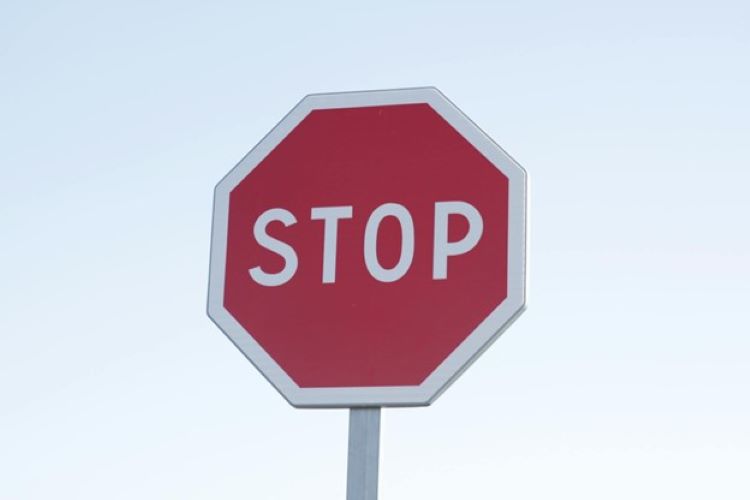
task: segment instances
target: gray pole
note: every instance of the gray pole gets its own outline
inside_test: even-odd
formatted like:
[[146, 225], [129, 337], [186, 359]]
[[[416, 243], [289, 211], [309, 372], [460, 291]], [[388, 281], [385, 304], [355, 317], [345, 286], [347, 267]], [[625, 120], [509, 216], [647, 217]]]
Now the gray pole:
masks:
[[351, 408], [349, 422], [348, 466], [347, 475], [347, 500], [377, 500], [379, 449], [380, 421], [381, 408], [377, 407], [370, 408]]

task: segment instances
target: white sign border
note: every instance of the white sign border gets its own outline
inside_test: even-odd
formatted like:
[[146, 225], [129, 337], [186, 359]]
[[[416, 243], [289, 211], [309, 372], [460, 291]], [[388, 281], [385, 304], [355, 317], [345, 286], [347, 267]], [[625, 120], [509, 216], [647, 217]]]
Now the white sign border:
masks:
[[[433, 87], [318, 94], [305, 96], [215, 187], [207, 314], [246, 357], [292, 406], [303, 408], [317, 408], [401, 406], [423, 406], [431, 404], [525, 310], [526, 240], [526, 171], [439, 91]], [[509, 181], [508, 297], [418, 386], [356, 387], [334, 388], [300, 388], [223, 306], [228, 222], [229, 196], [232, 189], [244, 178], [313, 110], [406, 104], [427, 103], [505, 175]]]

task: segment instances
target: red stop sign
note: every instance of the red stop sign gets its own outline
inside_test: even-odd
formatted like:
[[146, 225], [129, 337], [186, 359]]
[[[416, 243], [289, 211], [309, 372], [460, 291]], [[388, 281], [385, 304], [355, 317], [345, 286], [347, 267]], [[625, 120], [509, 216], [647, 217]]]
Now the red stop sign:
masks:
[[289, 402], [296, 406], [424, 405], [430, 403], [522, 310], [524, 305], [525, 172], [434, 88], [306, 96], [216, 187], [209, 295], [209, 315]]

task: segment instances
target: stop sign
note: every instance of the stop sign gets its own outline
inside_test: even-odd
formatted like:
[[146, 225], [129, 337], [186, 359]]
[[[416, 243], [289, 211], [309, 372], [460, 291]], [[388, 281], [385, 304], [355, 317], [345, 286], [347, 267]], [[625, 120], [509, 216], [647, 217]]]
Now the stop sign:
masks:
[[525, 298], [525, 171], [435, 88], [308, 95], [217, 185], [215, 192], [208, 306], [209, 316], [291, 404], [300, 407], [403, 406], [430, 404], [523, 310]]

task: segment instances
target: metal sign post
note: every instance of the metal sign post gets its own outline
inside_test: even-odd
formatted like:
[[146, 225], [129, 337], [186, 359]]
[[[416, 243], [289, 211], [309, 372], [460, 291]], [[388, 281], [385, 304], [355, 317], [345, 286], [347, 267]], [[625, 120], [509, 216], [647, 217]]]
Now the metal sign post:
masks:
[[349, 427], [347, 486], [346, 500], [377, 500], [379, 453], [380, 423], [381, 408], [377, 407], [371, 408], [350, 408]]
[[526, 296], [526, 171], [436, 88], [419, 88], [306, 95], [215, 187], [207, 314], [291, 405], [300, 408], [343, 408], [350, 409], [347, 500], [377, 500], [381, 407], [429, 406], [524, 311]]

